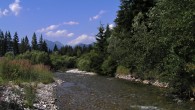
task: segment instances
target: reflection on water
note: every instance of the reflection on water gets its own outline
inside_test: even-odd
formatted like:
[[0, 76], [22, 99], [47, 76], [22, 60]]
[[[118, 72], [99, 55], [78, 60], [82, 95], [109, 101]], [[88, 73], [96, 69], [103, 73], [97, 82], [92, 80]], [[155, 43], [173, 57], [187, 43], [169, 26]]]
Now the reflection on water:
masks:
[[62, 85], [57, 87], [56, 89], [57, 101], [58, 99], [57, 105], [59, 106], [60, 110], [74, 109], [81, 110], [191, 110], [189, 109], [194, 110], [195, 108], [195, 104], [192, 103], [194, 102], [185, 102], [177, 103], [163, 96], [165, 90], [163, 89], [159, 89], [159, 88], [147, 85], [139, 84], [113, 78], [108, 78], [100, 76], [95, 76], [85, 75], [66, 73], [56, 73], [56, 77], [60, 78], [65, 81]]

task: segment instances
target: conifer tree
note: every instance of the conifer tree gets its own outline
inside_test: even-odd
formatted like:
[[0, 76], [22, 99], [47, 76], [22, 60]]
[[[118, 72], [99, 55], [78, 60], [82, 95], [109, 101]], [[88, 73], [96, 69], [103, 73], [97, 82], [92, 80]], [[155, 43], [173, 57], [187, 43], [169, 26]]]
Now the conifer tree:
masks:
[[13, 43], [11, 35], [9, 31], [7, 33], [7, 48], [6, 52], [12, 52], [13, 50]]
[[20, 49], [20, 53], [22, 53], [26, 52], [26, 50], [25, 39], [23, 37], [21, 40]]
[[28, 38], [26, 35], [24, 39], [25, 47], [26, 47], [25, 51], [30, 51], [31, 50]]
[[55, 45], [53, 50], [54, 52], [59, 50], [58, 49], [58, 48], [56, 44]]
[[44, 43], [43, 39], [42, 34], [39, 40], [39, 49], [40, 51], [44, 51], [43, 48], [43, 41]]
[[13, 47], [14, 55], [20, 54], [19, 53], [19, 46], [18, 42], [19, 44], [19, 40], [17, 32], [15, 32], [13, 40]]
[[34, 32], [32, 39], [32, 43], [31, 41], [32, 45], [32, 50], [38, 50], [37, 38], [35, 33]]
[[5, 54], [4, 51], [4, 35], [3, 31], [0, 30], [0, 56], [3, 56]]
[[42, 51], [48, 52], [48, 49], [46, 41], [44, 39], [42, 46]]

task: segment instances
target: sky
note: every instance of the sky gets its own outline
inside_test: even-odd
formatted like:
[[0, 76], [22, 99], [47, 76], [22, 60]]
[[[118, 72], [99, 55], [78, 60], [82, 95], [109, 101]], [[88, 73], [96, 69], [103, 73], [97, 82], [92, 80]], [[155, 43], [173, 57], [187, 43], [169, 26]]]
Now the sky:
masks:
[[82, 43], [87, 44], [91, 43], [95, 41], [95, 36], [98, 32], [98, 28], [101, 22], [105, 27], [108, 23], [112, 29], [114, 25], [114, 20], [116, 17], [117, 11], [119, 8], [120, 3], [119, 0], [0, 0], [0, 29], [5, 32], [6, 31], [11, 31], [12, 37], [16, 31], [20, 39], [27, 35], [30, 41], [34, 32], [35, 32], [38, 40], [42, 33], [44, 39], [54, 41], [58, 41], [66, 45], [76, 45]]

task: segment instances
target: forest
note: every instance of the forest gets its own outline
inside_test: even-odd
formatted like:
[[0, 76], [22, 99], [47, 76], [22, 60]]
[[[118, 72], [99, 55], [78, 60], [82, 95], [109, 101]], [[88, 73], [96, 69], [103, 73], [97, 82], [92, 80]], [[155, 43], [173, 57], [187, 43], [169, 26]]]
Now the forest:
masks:
[[[9, 31], [5, 32], [0, 31], [0, 56], [2, 56], [0, 64], [0, 74], [1, 72], [0, 80], [9, 79], [14, 80], [23, 79], [21, 80], [32, 79], [24, 73], [29, 69], [24, 69], [26, 63], [34, 68], [39, 68], [40, 74], [34, 74], [37, 72], [32, 73], [33, 80], [44, 80], [45, 76], [48, 76], [50, 70], [65, 70], [69, 68], [78, 68], [82, 70], [95, 72], [101, 75], [109, 76], [113, 77], [117, 74], [131, 74], [142, 79], [157, 80], [169, 83], [169, 93], [175, 94], [184, 99], [195, 97], [195, 21], [195, 4], [194, 0], [120, 0], [120, 6], [114, 21], [115, 25], [114, 29], [110, 29], [108, 23], [107, 25], [101, 24], [98, 28], [98, 32], [96, 36], [96, 43], [89, 45], [71, 47], [67, 45], [59, 49], [55, 44], [54, 50], [49, 50], [45, 41], [41, 35], [39, 40], [37, 42], [37, 37], [35, 33], [33, 34], [31, 44], [26, 36], [19, 41], [17, 31], [12, 38], [12, 37]], [[45, 70], [49, 71], [43, 76], [40, 75]], [[51, 76], [49, 76], [49, 81], [45, 79], [45, 83], [51, 81]], [[41, 76], [38, 78], [35, 76], [39, 75]]]

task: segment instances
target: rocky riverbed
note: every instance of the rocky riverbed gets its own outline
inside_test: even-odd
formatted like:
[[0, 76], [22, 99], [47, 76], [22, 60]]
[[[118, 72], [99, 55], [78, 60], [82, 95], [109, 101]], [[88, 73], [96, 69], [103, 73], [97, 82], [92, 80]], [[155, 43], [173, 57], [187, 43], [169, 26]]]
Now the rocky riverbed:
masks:
[[124, 79], [127, 80], [141, 83], [155, 86], [163, 88], [167, 88], [168, 87], [168, 83], [157, 81], [159, 80], [141, 80], [140, 78], [136, 78], [129, 74], [130, 75], [121, 75], [117, 74], [115, 77], [120, 79]]
[[55, 79], [55, 82], [50, 84], [46, 84], [40, 83], [37, 84], [33, 83], [24, 83], [19, 85], [21, 86], [16, 85], [11, 82], [9, 82], [9, 84], [5, 86], [1, 86], [0, 89], [0, 109], [3, 110], [11, 109], [24, 110], [31, 110], [31, 108], [26, 107], [25, 92], [24, 86], [36, 86], [35, 91], [36, 89], [35, 96], [35, 100], [34, 100], [32, 109], [43, 110], [57, 110], [58, 108], [55, 103], [56, 99], [54, 93], [55, 88], [56, 86], [61, 84], [64, 81], [57, 79]]

